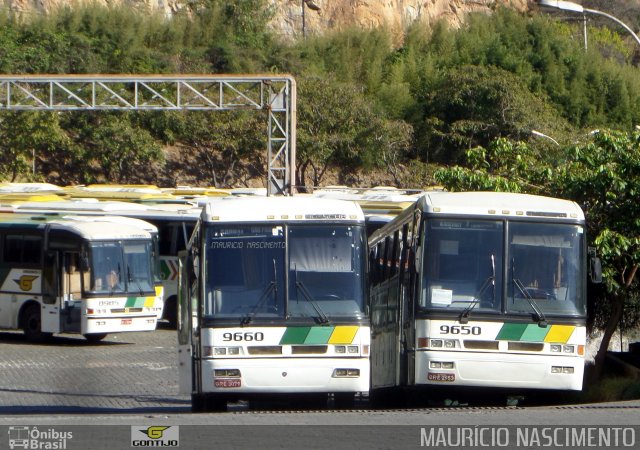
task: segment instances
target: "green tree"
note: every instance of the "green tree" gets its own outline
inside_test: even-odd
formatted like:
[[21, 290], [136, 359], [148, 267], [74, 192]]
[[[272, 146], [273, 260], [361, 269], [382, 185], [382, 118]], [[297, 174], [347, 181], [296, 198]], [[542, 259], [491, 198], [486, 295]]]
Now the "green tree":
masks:
[[65, 124], [67, 132], [75, 144], [69, 149], [77, 154], [80, 147], [83, 158], [83, 166], [81, 170], [85, 182], [141, 183], [154, 181], [156, 176], [160, 172], [164, 162], [164, 155], [160, 147], [147, 130], [132, 125], [129, 113], [119, 112], [93, 112], [71, 115]]
[[313, 186], [319, 186], [327, 172], [332, 167], [339, 168], [342, 178], [362, 167], [369, 168], [386, 164], [397, 164], [400, 155], [405, 153], [411, 141], [411, 128], [405, 124], [391, 121], [375, 111], [374, 107], [364, 98], [360, 89], [355, 85], [334, 80], [311, 76], [300, 78], [298, 82], [299, 113], [297, 131], [298, 140], [296, 186], [307, 186], [308, 179]]
[[211, 112], [190, 112], [184, 115], [182, 124], [179, 128], [178, 138], [181, 144], [178, 152], [171, 165], [189, 180], [195, 183], [222, 188], [230, 187], [240, 184], [247, 186], [250, 179], [258, 177], [266, 181], [267, 120], [265, 115], [253, 112], [239, 113], [223, 113], [219, 111]]
[[35, 170], [40, 171], [40, 167], [55, 149], [57, 145], [65, 140], [64, 134], [60, 128], [57, 115], [51, 113], [33, 112], [3, 112], [0, 116], [0, 177], [12, 181], [24, 179], [30, 180], [35, 179]]
[[[627, 304], [637, 302], [638, 280], [636, 276], [640, 261], [640, 207], [637, 197], [640, 192], [640, 133], [636, 131], [629, 133], [602, 131], [593, 135], [593, 142], [571, 148], [571, 160], [558, 171], [557, 186], [559, 193], [580, 203], [586, 211], [589, 230], [603, 263], [603, 273], [606, 289], [605, 304], [596, 305], [596, 321], [604, 330], [603, 339], [596, 358], [597, 372], [601, 369], [612, 335], [621, 322]], [[624, 321], [630, 326], [633, 318]]]
[[528, 137], [532, 129], [549, 129], [554, 134], [565, 133], [569, 126], [545, 101], [533, 95], [518, 77], [502, 69], [479, 66], [467, 66], [448, 71], [423, 94], [423, 119], [416, 131], [416, 139], [420, 154], [423, 160], [443, 163], [460, 162], [466, 150], [477, 146], [486, 146], [500, 136], [518, 140]]

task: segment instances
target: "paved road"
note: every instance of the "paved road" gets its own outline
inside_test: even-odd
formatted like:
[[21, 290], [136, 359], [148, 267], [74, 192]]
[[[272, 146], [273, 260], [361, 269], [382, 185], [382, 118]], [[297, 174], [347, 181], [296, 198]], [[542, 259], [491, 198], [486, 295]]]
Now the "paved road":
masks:
[[88, 343], [82, 336], [60, 335], [45, 344], [29, 344], [19, 332], [0, 332], [0, 414], [78, 412], [106, 413], [185, 412], [190, 410], [190, 397], [177, 395], [178, 387], [175, 342], [177, 332], [165, 329], [160, 329], [153, 332], [113, 334], [108, 336], [103, 342], [95, 344]]
[[[557, 427], [576, 426], [633, 427], [633, 448], [640, 444], [640, 401], [606, 405], [558, 406], [542, 408], [444, 408], [374, 411], [365, 409], [354, 411], [309, 411], [285, 412], [249, 411], [241, 405], [234, 405], [229, 413], [207, 414], [190, 414], [190, 397], [178, 395], [175, 331], [160, 329], [154, 332], [112, 335], [100, 344], [90, 344], [80, 336], [62, 335], [45, 344], [28, 344], [20, 333], [8, 332], [0, 333], [0, 449], [8, 447], [10, 436], [19, 428], [48, 433], [69, 433], [74, 436], [61, 449], [130, 449], [138, 427], [168, 426], [179, 435], [182, 448], [346, 448], [421, 448], [422, 431], [445, 429], [454, 426], [477, 430], [485, 426], [510, 427], [511, 444], [519, 432], [514, 426], [551, 425]], [[54, 440], [45, 438], [39, 440], [53, 445]], [[439, 448], [458, 448], [453, 445], [443, 445]], [[527, 445], [527, 449], [545, 446]]]

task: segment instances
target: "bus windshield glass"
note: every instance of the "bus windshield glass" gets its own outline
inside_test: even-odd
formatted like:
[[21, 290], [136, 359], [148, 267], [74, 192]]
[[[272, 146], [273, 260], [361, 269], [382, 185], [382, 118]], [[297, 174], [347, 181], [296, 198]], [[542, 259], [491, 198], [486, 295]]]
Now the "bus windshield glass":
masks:
[[251, 319], [264, 317], [275, 318], [284, 318], [285, 310], [284, 288], [285, 244], [284, 227], [276, 225], [268, 226], [254, 225], [238, 226], [230, 225], [210, 227], [206, 232], [206, 280], [204, 312], [206, 317]]
[[539, 314], [533, 309], [537, 308], [545, 315], [582, 315], [586, 314], [583, 290], [583, 268], [580, 263], [583, 259], [583, 240], [584, 230], [582, 226], [572, 225], [529, 223], [517, 223], [511, 222], [509, 226], [508, 269], [507, 313]]
[[499, 221], [454, 219], [435, 219], [425, 221], [424, 275], [420, 307], [449, 311], [459, 314], [463, 312], [500, 312], [502, 295], [503, 222]]
[[[246, 323], [254, 319], [306, 318], [313, 320], [330, 317], [356, 317], [363, 314], [363, 273], [364, 229], [360, 227], [337, 225], [295, 225], [276, 224], [268, 226], [258, 225], [232, 226], [211, 226], [206, 233], [206, 293], [204, 309], [206, 318], [236, 318]], [[288, 278], [288, 305], [285, 284]]]
[[154, 287], [151, 283], [155, 281], [154, 278], [155, 261], [152, 243], [148, 242], [124, 242], [124, 250], [126, 266], [126, 281], [130, 291], [139, 292], [141, 296], [144, 292], [154, 291]]
[[289, 317], [302, 317], [321, 318], [325, 315], [329, 317], [357, 317], [363, 314], [363, 295], [364, 287], [363, 274], [364, 231], [363, 227], [330, 224], [311, 226], [292, 226], [288, 228], [289, 264]]
[[152, 242], [135, 241], [123, 242], [93, 242], [88, 245], [88, 267], [86, 268], [89, 281], [89, 292], [112, 295], [117, 294], [135, 293], [140, 294], [153, 292], [152, 259]]

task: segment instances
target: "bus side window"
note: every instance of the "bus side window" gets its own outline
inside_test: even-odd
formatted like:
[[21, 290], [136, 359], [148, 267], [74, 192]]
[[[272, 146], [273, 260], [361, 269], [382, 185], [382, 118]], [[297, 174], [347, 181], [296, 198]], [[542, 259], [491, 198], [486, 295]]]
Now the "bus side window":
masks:
[[42, 242], [42, 238], [39, 236], [24, 236], [23, 249], [23, 253], [22, 262], [30, 264], [40, 264], [42, 260], [42, 251], [43, 247]]
[[22, 236], [11, 235], [7, 235], [5, 238], [4, 253], [3, 257], [5, 262], [10, 263], [20, 263], [22, 260], [22, 251], [23, 245]]

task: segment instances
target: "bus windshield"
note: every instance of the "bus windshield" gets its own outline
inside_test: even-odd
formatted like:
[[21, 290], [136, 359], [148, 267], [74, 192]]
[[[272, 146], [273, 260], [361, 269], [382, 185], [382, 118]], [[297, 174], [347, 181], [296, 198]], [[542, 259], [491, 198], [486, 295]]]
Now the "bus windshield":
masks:
[[[584, 269], [579, 263], [584, 259], [583, 226], [529, 222], [452, 219], [438, 219], [425, 221], [425, 240], [421, 307], [451, 312], [467, 317], [479, 312], [490, 313], [502, 313], [533, 316], [536, 321], [544, 321], [546, 315], [574, 316], [585, 314], [583, 285]], [[508, 246], [504, 249], [505, 235]], [[503, 299], [504, 286], [507, 292]]]
[[[206, 293], [204, 309], [205, 317], [234, 318], [248, 322], [256, 318], [272, 319], [305, 318], [352, 317], [362, 314], [364, 301], [363, 294], [362, 256], [364, 241], [364, 230], [360, 227], [333, 225], [275, 225], [213, 226], [206, 231]], [[288, 277], [288, 290], [285, 281]]]
[[458, 314], [465, 310], [470, 311], [499, 312], [501, 308], [502, 290], [503, 222], [497, 221], [446, 219], [430, 220], [425, 223], [424, 277], [422, 286], [421, 307], [451, 311]]
[[364, 232], [362, 227], [335, 225], [295, 226], [289, 227], [289, 317], [310, 317], [323, 319], [324, 315], [331, 317], [359, 317], [363, 310], [363, 297], [364, 283], [362, 274], [363, 270]]
[[87, 254], [88, 262], [87, 273], [89, 280], [89, 292], [112, 295], [119, 294], [134, 293], [140, 295], [154, 291], [153, 286], [153, 275], [152, 246], [151, 242], [136, 241], [126, 242], [120, 241], [116, 242], [93, 242], [89, 244]]
[[508, 266], [507, 271], [508, 282], [507, 295], [507, 312], [515, 313], [553, 315], [582, 315], [586, 314], [583, 290], [583, 269], [580, 263], [583, 259], [583, 240], [584, 230], [582, 226], [532, 223], [517, 223], [511, 222], [509, 226]]
[[206, 279], [205, 316], [214, 316], [220, 318], [284, 317], [284, 280], [285, 238], [283, 226], [230, 226], [211, 227], [207, 230], [205, 255], [206, 267]]

